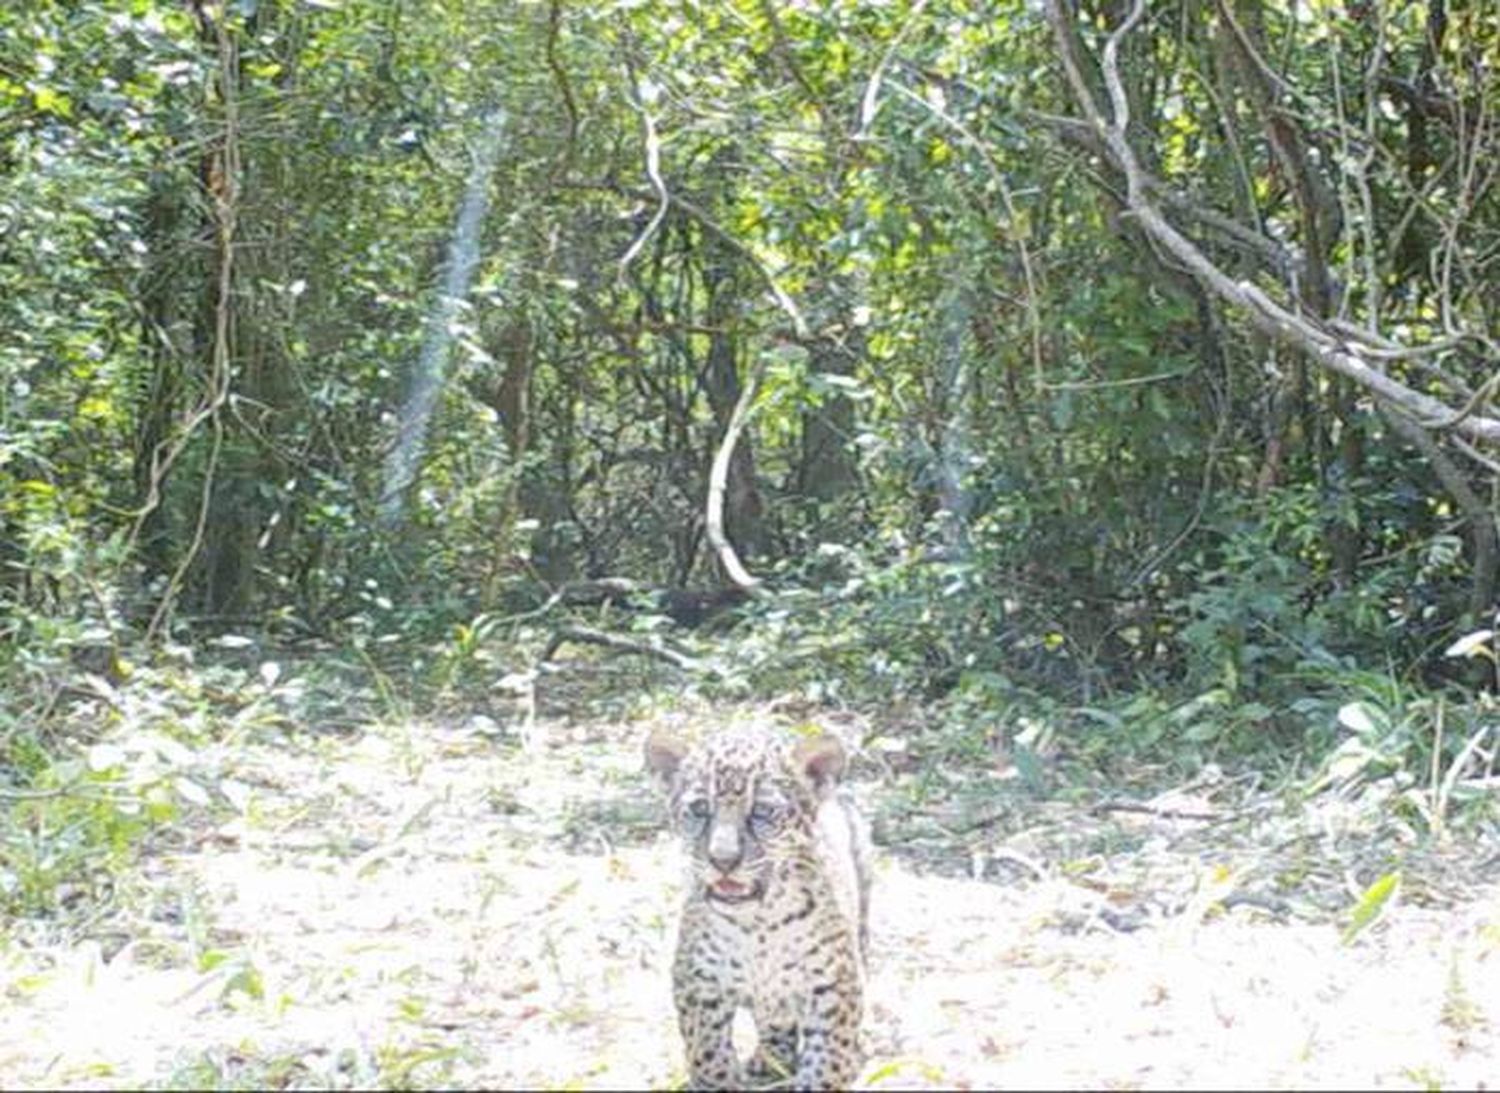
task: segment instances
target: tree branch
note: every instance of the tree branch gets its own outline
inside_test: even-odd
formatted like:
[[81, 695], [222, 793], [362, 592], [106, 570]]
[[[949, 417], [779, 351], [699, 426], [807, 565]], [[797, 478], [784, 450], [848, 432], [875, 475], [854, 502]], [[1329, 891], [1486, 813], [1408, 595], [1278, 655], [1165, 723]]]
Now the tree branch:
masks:
[[724, 530], [724, 503], [728, 473], [735, 447], [744, 428], [749, 420], [765, 366], [763, 357], [752, 370], [743, 387], [729, 419], [712, 463], [705, 512], [705, 532], [725, 573], [732, 583], [752, 595], [761, 595], [764, 591], [760, 581], [745, 569]]
[[1473, 581], [1468, 607], [1472, 622], [1484, 619], [1494, 600], [1500, 545], [1500, 539], [1491, 508], [1472, 487], [1468, 479], [1435, 439], [1417, 423], [1397, 410], [1386, 409], [1383, 415], [1396, 432], [1421, 452], [1439, 481], [1467, 518], [1471, 533]]
[[[1408, 386], [1368, 362], [1362, 355], [1363, 345], [1336, 337], [1327, 327], [1272, 300], [1259, 287], [1247, 281], [1236, 281], [1214, 264], [1164, 216], [1151, 194], [1146, 175], [1125, 136], [1126, 98], [1117, 65], [1120, 40], [1139, 22], [1145, 11], [1145, 0], [1136, 0], [1126, 21], [1112, 34], [1103, 52], [1102, 73], [1113, 107], [1113, 120], [1107, 121], [1088, 88], [1075, 49], [1075, 37], [1064, 0], [1047, 0], [1047, 12], [1062, 53], [1064, 70], [1075, 97], [1127, 182], [1127, 207], [1149, 236], [1217, 297], [1242, 309], [1256, 326], [1269, 335], [1303, 351], [1328, 370], [1352, 379], [1369, 393], [1405, 411], [1425, 427], [1431, 428], [1455, 417], [1453, 406]], [[1452, 423], [1454, 431], [1473, 440], [1491, 444], [1500, 443], [1500, 418], [1474, 413]]]

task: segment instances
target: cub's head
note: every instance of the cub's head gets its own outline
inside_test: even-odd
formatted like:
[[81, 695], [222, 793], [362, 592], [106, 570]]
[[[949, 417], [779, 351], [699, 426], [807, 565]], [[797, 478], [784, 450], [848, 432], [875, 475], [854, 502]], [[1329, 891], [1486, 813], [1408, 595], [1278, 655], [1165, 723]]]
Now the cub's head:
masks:
[[657, 731], [645, 742], [646, 764], [667, 790], [673, 822], [684, 837], [692, 857], [692, 883], [701, 883], [707, 898], [729, 905], [760, 900], [779, 871], [807, 860], [813, 852], [813, 829], [819, 805], [833, 790], [845, 767], [845, 752], [834, 736], [791, 738], [764, 726], [748, 725], [722, 730], [692, 747], [673, 735]]

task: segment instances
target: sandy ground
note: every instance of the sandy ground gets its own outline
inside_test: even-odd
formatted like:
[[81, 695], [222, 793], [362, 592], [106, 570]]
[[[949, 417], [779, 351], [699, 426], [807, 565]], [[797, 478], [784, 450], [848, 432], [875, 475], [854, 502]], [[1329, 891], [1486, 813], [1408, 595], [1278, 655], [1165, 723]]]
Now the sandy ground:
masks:
[[[308, 1087], [664, 1088], [683, 1081], [667, 973], [679, 889], [677, 849], [660, 833], [653, 791], [639, 772], [640, 724], [540, 725], [535, 749], [480, 729], [399, 724], [323, 740], [285, 739], [204, 756], [225, 798], [155, 844], [92, 941], [66, 946], [10, 945], [0, 952], [0, 1085], [13, 1088]], [[1122, 931], [1104, 912], [1119, 895], [1044, 861], [1003, 881], [954, 878], [885, 852], [875, 882], [866, 1084], [875, 1088], [1483, 1088], [1500, 1084], [1500, 894], [1490, 889], [1443, 911], [1398, 904], [1348, 946], [1334, 922], [1279, 922], [1214, 906], [1215, 868], [1187, 854], [1175, 866], [1204, 897]]]

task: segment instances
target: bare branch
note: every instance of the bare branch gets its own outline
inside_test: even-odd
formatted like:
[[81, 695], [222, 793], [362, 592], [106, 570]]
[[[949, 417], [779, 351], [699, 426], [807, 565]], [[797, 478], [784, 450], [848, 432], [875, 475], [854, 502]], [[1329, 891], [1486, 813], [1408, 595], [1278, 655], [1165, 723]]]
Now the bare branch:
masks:
[[752, 595], [762, 594], [764, 590], [760, 582], [745, 569], [724, 530], [724, 503], [728, 473], [735, 447], [744, 428], [749, 420], [765, 367], [763, 356], [747, 379], [727, 423], [711, 467], [705, 514], [705, 531], [725, 573], [732, 583]]
[[[1077, 100], [1126, 179], [1128, 209], [1149, 236], [1217, 297], [1244, 310], [1254, 324], [1269, 335], [1302, 350], [1328, 370], [1350, 378], [1368, 392], [1408, 413], [1426, 427], [1446, 423], [1455, 415], [1453, 406], [1412, 388], [1371, 364], [1363, 355], [1364, 345], [1337, 337], [1327, 327], [1270, 299], [1257, 285], [1232, 278], [1212, 262], [1164, 216], [1153, 199], [1143, 171], [1124, 131], [1126, 96], [1118, 68], [1118, 50], [1121, 37], [1140, 20], [1145, 10], [1145, 0], [1136, 0], [1126, 21], [1112, 34], [1104, 52], [1102, 72], [1114, 109], [1114, 120], [1106, 122], [1083, 77], [1070, 17], [1063, 0], [1047, 0], [1047, 13], [1063, 55], [1064, 69]], [[1484, 443], [1500, 443], [1500, 418], [1474, 413], [1452, 423], [1455, 432]]]
[[924, 11], [929, 0], [918, 0], [872, 72], [861, 100], [859, 126], [855, 136], [856, 141], [867, 138], [879, 109], [880, 92], [883, 79], [899, 48]]
[[638, 87], [634, 87], [632, 104], [641, 116], [644, 130], [645, 162], [646, 173], [658, 197], [658, 206], [652, 218], [618, 261], [619, 275], [624, 275], [630, 265], [659, 228], [671, 204], [671, 198], [661, 174], [660, 163], [660, 139], [652, 115], [645, 105]]

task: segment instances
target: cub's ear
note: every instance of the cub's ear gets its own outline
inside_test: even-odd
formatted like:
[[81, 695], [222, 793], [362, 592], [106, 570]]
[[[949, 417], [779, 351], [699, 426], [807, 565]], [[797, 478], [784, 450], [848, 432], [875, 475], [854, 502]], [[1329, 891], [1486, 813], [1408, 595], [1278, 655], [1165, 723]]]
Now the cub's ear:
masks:
[[795, 746], [793, 757], [796, 768], [803, 772], [820, 798], [824, 797], [831, 793], [842, 776], [846, 766], [846, 754], [839, 739], [830, 734], [801, 739]]
[[664, 787], [670, 786], [688, 750], [687, 744], [676, 736], [664, 730], [656, 729], [648, 737], [644, 746], [645, 767], [654, 775]]

